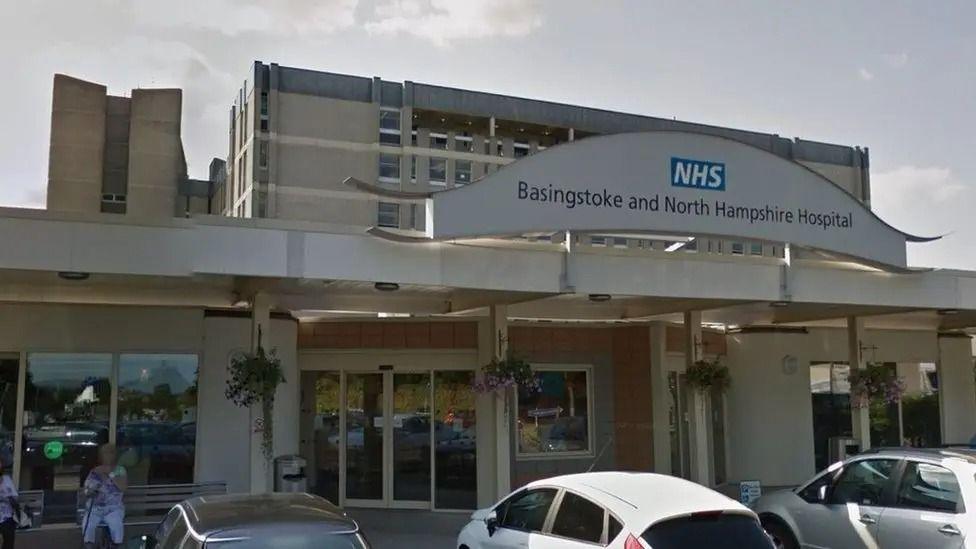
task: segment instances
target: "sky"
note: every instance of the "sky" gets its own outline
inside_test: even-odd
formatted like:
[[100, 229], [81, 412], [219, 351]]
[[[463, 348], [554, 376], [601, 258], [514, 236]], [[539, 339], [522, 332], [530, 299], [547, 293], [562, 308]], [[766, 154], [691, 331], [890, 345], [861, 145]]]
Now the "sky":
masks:
[[228, 111], [254, 60], [401, 81], [423, 82], [747, 129], [812, 140], [870, 147], [873, 209], [885, 220], [912, 235], [946, 235], [935, 243], [909, 245], [909, 264], [975, 270], [976, 198], [976, 35], [976, 2], [957, 0], [926, 2], [834, 0], [655, 1], [505, 0], [49, 0], [17, 3], [0, 38], [0, 51], [15, 53], [5, 57], [5, 83], [0, 89], [0, 104], [7, 105], [6, 128], [0, 136], [0, 205], [44, 208], [53, 74], [62, 73], [107, 85], [111, 94], [122, 95], [137, 87], [178, 87], [184, 89], [183, 140], [191, 176], [205, 178], [210, 159], [227, 156]]

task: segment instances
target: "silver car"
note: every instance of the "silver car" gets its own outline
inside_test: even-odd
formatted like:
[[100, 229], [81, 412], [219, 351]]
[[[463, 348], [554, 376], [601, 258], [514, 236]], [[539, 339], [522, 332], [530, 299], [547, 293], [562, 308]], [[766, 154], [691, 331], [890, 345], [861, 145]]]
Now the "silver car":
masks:
[[171, 509], [152, 535], [130, 540], [126, 547], [142, 549], [261, 549], [271, 547], [294, 549], [370, 549], [357, 524], [343, 512], [323, 498], [305, 493], [277, 493], [261, 495], [247, 494], [197, 497], [183, 501]]
[[778, 547], [789, 549], [805, 548], [832, 549], [976, 549], [976, 449], [911, 449], [901, 448], [872, 450], [835, 464], [795, 490], [775, 492], [760, 498], [753, 506], [762, 523]]

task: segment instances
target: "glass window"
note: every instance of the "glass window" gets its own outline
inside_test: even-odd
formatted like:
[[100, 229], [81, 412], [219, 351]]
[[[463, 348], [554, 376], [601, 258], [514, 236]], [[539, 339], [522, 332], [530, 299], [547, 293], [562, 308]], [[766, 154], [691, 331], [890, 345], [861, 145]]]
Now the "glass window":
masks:
[[901, 398], [904, 444], [916, 447], [937, 447], [942, 444], [941, 429], [941, 417], [938, 391], [939, 387], [937, 369], [935, 363], [897, 363], [897, 375], [905, 383], [905, 391]]
[[628, 242], [626, 238], [617, 237], [612, 237], [613, 247], [623, 248], [627, 248]]
[[400, 174], [400, 159], [399, 155], [381, 153], [379, 156], [379, 177], [382, 178], [399, 180]]
[[752, 517], [743, 515], [719, 513], [703, 513], [665, 521], [654, 525], [641, 536], [647, 544], [655, 549], [682, 549], [694, 547], [706, 547], [710, 549], [769, 549], [772, 545], [759, 523]]
[[552, 534], [559, 536], [592, 543], [600, 543], [603, 535], [604, 519], [605, 510], [601, 507], [580, 496], [569, 492], [565, 492], [558, 509], [552, 528]]
[[924, 463], [908, 462], [898, 491], [897, 506], [902, 507], [952, 513], [963, 512], [960, 508], [961, 498], [958, 481], [954, 473], [940, 466]]
[[824, 469], [831, 463], [839, 460], [841, 456], [831, 455], [830, 442], [833, 437], [852, 437], [852, 430], [849, 375], [849, 365], [842, 363], [811, 363], [810, 368], [810, 386], [814, 439], [815, 465], [818, 470]]
[[435, 507], [441, 509], [473, 509], [477, 507], [477, 483], [475, 395], [471, 389], [474, 376], [472, 371], [435, 371], [434, 376], [435, 493]]
[[399, 228], [399, 204], [384, 202], [378, 202], [378, 226], [390, 228]]
[[411, 170], [410, 177], [412, 182], [415, 182], [417, 177], [416, 173], [417, 173], [417, 156], [411, 156]]
[[557, 492], [556, 490], [547, 488], [531, 490], [518, 494], [503, 505], [503, 513], [498, 513], [500, 527], [533, 532], [538, 532], [542, 530], [551, 505]]
[[448, 140], [446, 135], [436, 134], [430, 134], [429, 140], [430, 148], [434, 149], [443, 150], [447, 150], [447, 146]]
[[588, 371], [561, 371], [545, 370], [538, 372], [541, 383], [541, 390], [533, 393], [520, 392], [518, 396], [518, 451], [522, 454], [590, 452], [588, 421], [590, 413], [589, 409], [588, 386]]
[[386, 130], [393, 130], [397, 132], [400, 132], [400, 111], [395, 109], [380, 109], [380, 128]]
[[590, 244], [593, 246], [606, 246], [607, 241], [606, 237], [600, 236], [590, 236]]
[[400, 133], [387, 133], [385, 132], [380, 134], [379, 138], [379, 142], [386, 145], [399, 146], [400, 144]]
[[750, 244], [750, 254], [753, 255], [759, 256], [763, 255], [763, 248], [761, 243], [754, 242]]
[[431, 157], [429, 161], [429, 181], [432, 183], [440, 183], [442, 184], [446, 182], [446, 159], [442, 158], [435, 158]]
[[45, 490], [44, 522], [74, 520], [75, 494], [97, 460], [97, 446], [109, 442], [109, 421], [110, 415], [112, 354], [71, 354], [33, 353], [28, 356], [27, 376], [24, 397], [23, 444], [19, 490]]
[[264, 116], [268, 115], [268, 91], [262, 91], [260, 95], [260, 115]]
[[731, 242], [731, 253], [734, 255], [744, 255], [745, 251], [744, 243], [740, 242]]
[[608, 525], [607, 527], [608, 531], [606, 539], [607, 543], [612, 543], [620, 534], [622, 530], [622, 526], [620, 522], [612, 516], [608, 516]]
[[455, 137], [455, 150], [459, 152], [473, 152], [473, 141], [471, 137], [459, 135]]
[[470, 161], [457, 160], [455, 163], [455, 185], [459, 186], [467, 184], [471, 182], [471, 175], [472, 165]]
[[262, 168], [266, 168], [268, 165], [268, 143], [265, 141], [259, 141], [259, 166]]
[[891, 480], [892, 472], [897, 461], [890, 459], [871, 459], [853, 462], [846, 467], [835, 485], [830, 497], [830, 503], [837, 504], [855, 503], [861, 505], [881, 505], [884, 491]]
[[129, 483], [133, 485], [148, 484], [193, 483], [198, 385], [198, 359], [197, 355], [124, 354], [119, 357], [118, 400], [116, 438], [119, 454], [119, 463], [126, 467]]
[[524, 157], [528, 155], [530, 150], [528, 143], [518, 142], [514, 142], [514, 158], [520, 158]]
[[820, 501], [820, 489], [825, 486], [829, 487], [835, 476], [836, 470], [825, 473], [798, 492], [799, 497], [809, 503], [816, 503]]

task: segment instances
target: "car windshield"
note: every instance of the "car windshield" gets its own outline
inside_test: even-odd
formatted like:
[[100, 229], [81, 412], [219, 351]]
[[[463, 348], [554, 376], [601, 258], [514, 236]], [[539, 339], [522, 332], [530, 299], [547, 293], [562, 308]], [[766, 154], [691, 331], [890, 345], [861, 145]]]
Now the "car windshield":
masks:
[[682, 549], [692, 547], [707, 547], [711, 549], [772, 549], [773, 545], [756, 520], [750, 516], [720, 513], [701, 513], [690, 516], [666, 521], [654, 525], [643, 534], [642, 538], [654, 549]]
[[233, 539], [213, 541], [208, 541], [205, 546], [208, 549], [264, 549], [271, 546], [277, 549], [369, 549], [369, 545], [360, 534], [342, 534], [324, 535], [320, 532], [309, 532], [307, 533], [276, 533], [271, 537], [257, 536], [246, 539]]

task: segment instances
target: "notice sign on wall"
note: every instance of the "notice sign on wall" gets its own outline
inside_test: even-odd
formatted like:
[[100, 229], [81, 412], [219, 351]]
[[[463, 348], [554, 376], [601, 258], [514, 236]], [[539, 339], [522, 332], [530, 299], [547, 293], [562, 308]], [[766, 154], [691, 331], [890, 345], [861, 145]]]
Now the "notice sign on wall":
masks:
[[745, 505], [749, 506], [761, 497], [762, 492], [761, 487], [761, 482], [757, 480], [751, 480], [749, 481], [742, 481], [740, 484], [740, 502]]
[[470, 185], [434, 193], [429, 200], [428, 236], [435, 239], [472, 238], [570, 230], [585, 232], [631, 232], [683, 236], [707, 236], [786, 243], [821, 250], [875, 264], [904, 268], [906, 264], [906, 242], [931, 240], [912, 236], [888, 225], [847, 191], [811, 169], [758, 148], [729, 139], [693, 133], [665, 131], [599, 136], [562, 144], [512, 163]]

